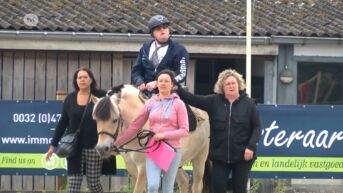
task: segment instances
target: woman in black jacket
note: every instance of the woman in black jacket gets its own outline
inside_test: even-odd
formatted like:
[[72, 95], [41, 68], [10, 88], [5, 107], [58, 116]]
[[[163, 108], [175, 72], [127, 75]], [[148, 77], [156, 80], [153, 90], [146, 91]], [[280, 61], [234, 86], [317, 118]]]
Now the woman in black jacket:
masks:
[[[80, 68], [74, 73], [73, 80], [74, 91], [67, 95], [66, 99], [64, 101], [61, 118], [58, 123], [45, 160], [49, 160], [62, 136], [64, 132], [68, 129], [68, 132], [74, 132], [80, 128], [80, 132], [78, 140], [78, 147], [77, 155], [67, 158], [68, 184], [68, 193], [79, 193], [83, 177], [86, 173], [88, 186], [91, 192], [101, 193], [103, 190], [100, 181], [101, 173], [106, 174], [114, 174], [116, 169], [115, 163], [115, 159], [111, 159], [106, 161], [101, 160], [101, 159], [94, 147], [97, 143], [97, 134], [96, 123], [92, 117], [92, 113], [94, 105], [90, 98], [90, 94], [100, 97], [105, 96], [106, 92], [97, 88], [96, 81], [92, 72], [86, 68]], [[80, 122], [85, 109], [86, 109], [84, 118], [80, 127]]]
[[250, 99], [245, 92], [245, 83], [241, 74], [232, 69], [228, 69], [220, 73], [214, 88], [214, 94], [204, 96], [194, 95], [184, 90], [179, 86], [177, 91], [180, 97], [184, 102], [201, 109], [207, 112], [209, 116], [211, 129], [210, 140], [210, 149], [209, 156], [213, 163], [212, 176], [212, 187], [214, 193], [222, 193], [227, 191], [227, 185], [230, 173], [232, 173], [232, 187], [233, 193], [247, 193], [247, 183], [253, 163], [256, 158], [256, 147], [258, 143], [261, 129], [261, 121], [254, 100]]

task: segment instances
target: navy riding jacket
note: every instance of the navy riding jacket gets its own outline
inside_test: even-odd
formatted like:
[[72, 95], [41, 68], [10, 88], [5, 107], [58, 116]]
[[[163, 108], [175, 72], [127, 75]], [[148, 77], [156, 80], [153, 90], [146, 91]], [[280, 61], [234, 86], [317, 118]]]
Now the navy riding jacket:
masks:
[[181, 83], [185, 81], [186, 77], [189, 57], [187, 50], [180, 44], [169, 39], [168, 42], [168, 48], [166, 54], [161, 61], [159, 65], [155, 68], [149, 59], [149, 55], [150, 47], [154, 40], [145, 43], [140, 50], [137, 58], [132, 68], [131, 76], [132, 82], [134, 85], [138, 86], [143, 83], [147, 83], [155, 80], [157, 74], [161, 71], [165, 69], [169, 69], [175, 72], [175, 79], [177, 83]]

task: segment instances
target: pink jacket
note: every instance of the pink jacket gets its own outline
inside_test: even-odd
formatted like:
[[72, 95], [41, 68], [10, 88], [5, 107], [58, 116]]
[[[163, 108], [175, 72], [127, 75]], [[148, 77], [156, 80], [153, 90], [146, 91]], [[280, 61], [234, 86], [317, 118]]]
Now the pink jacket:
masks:
[[131, 123], [126, 132], [117, 139], [115, 143], [116, 146], [119, 147], [130, 139], [133, 138], [146, 122], [149, 118], [149, 125], [151, 130], [156, 133], [164, 133], [166, 141], [175, 148], [180, 148], [181, 146], [180, 139], [188, 135], [189, 128], [187, 111], [184, 103], [177, 94], [173, 93], [170, 98], [165, 99], [161, 101], [159, 98], [159, 95], [154, 95], [145, 105], [141, 110], [137, 118]]

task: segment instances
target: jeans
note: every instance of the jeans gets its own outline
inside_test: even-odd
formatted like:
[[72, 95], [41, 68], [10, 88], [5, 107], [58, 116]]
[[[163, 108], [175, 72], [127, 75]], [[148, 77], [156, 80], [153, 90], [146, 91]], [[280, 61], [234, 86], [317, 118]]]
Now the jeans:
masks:
[[176, 152], [174, 159], [169, 167], [169, 169], [165, 172], [154, 163], [151, 159], [147, 157], [146, 160], [146, 168], [148, 187], [148, 193], [158, 193], [159, 188], [161, 179], [161, 174], [162, 176], [162, 192], [165, 193], [173, 193], [174, 191], [174, 185], [177, 173], [181, 159], [182, 154], [180, 149], [177, 149]]

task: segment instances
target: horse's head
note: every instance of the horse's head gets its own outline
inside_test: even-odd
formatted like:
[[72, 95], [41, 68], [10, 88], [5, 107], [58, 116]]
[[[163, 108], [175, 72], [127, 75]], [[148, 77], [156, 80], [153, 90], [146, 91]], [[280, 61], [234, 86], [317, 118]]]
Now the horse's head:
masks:
[[113, 153], [111, 148], [113, 143], [117, 137], [122, 123], [119, 108], [117, 104], [117, 98], [116, 94], [111, 96], [108, 96], [101, 98], [92, 97], [93, 103], [94, 101], [93, 117], [96, 121], [97, 125], [98, 138], [98, 142], [95, 148], [98, 152], [101, 157], [106, 158], [110, 156], [112, 152]]
[[93, 118], [97, 121], [98, 141], [96, 148], [101, 157], [107, 157], [111, 155], [112, 151], [112, 143], [116, 140], [117, 136], [126, 130], [127, 126], [137, 117], [139, 111], [143, 106], [145, 101], [139, 97], [139, 90], [131, 85], [121, 85], [113, 88], [107, 93], [112, 96], [104, 97], [100, 99], [93, 97], [92, 99], [95, 105], [93, 112]]

